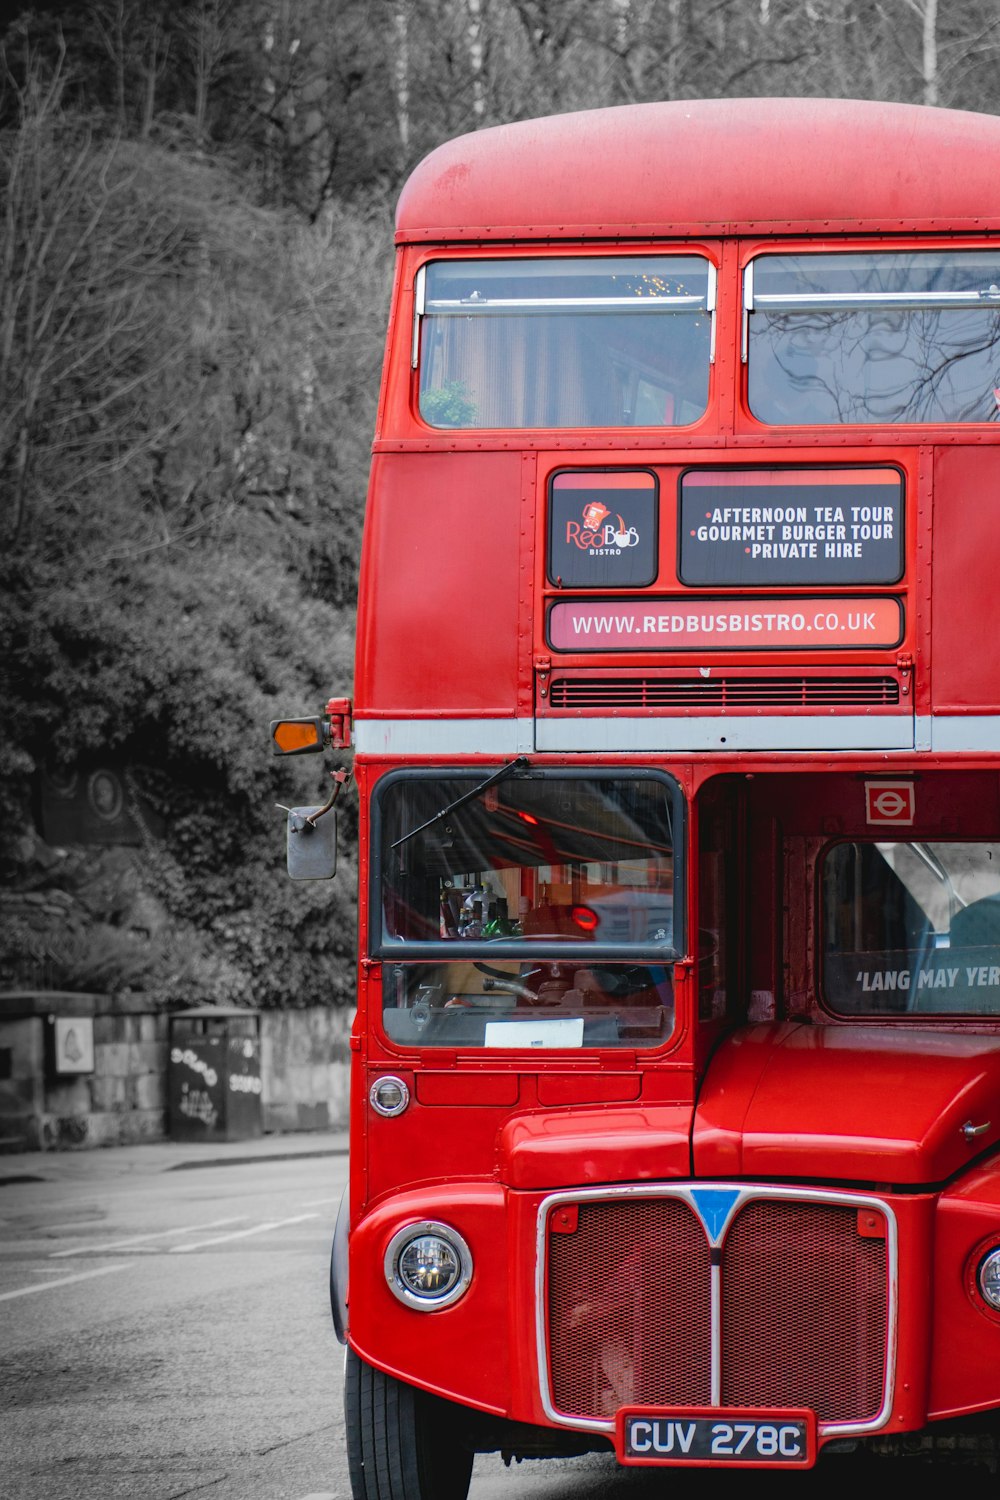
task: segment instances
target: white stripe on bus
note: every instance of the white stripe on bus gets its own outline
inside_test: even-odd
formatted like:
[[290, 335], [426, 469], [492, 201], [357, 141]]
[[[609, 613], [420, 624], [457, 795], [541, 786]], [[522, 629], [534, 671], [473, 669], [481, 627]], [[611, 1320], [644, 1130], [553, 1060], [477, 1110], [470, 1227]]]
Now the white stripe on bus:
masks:
[[831, 754], [876, 750], [963, 754], [993, 753], [1000, 742], [1000, 714], [915, 715], [909, 714], [823, 714], [675, 717], [654, 715], [574, 718], [420, 719], [355, 720], [354, 747], [359, 755], [432, 756], [444, 760], [454, 756], [475, 754], [505, 759], [521, 753], [654, 753], [662, 757], [678, 753], [767, 751], [796, 753], [816, 750]]

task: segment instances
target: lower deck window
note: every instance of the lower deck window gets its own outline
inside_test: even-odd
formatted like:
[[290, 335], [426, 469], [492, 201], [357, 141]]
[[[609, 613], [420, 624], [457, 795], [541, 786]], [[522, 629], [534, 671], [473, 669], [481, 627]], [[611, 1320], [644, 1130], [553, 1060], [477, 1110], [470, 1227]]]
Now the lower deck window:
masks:
[[823, 864], [821, 882], [824, 922], [824, 986], [827, 1003], [839, 1013], [855, 1016], [903, 1014], [1000, 1016], [1000, 845], [989, 842], [911, 842], [841, 843], [829, 851]]
[[389, 1039], [405, 1045], [531, 1049], [597, 1047], [646, 1048], [659, 1045], [672, 1033], [673, 1005], [671, 970], [662, 966], [559, 962], [484, 962], [386, 965], [383, 971], [383, 1024]]

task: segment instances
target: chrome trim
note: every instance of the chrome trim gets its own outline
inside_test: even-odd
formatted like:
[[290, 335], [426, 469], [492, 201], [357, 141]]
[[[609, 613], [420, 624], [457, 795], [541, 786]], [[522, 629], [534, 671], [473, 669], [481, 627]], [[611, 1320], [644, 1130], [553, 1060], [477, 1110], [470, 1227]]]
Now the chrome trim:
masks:
[[[866, 1423], [817, 1423], [818, 1436], [826, 1438], [876, 1432], [886, 1425], [893, 1406], [898, 1326], [898, 1233], [894, 1211], [881, 1197], [813, 1189], [794, 1190], [763, 1185], [736, 1185], [718, 1182], [683, 1184], [645, 1184], [564, 1190], [547, 1195], [539, 1204], [536, 1223], [535, 1306], [537, 1381], [543, 1410], [552, 1424], [574, 1430], [614, 1434], [615, 1420], [574, 1417], [556, 1410], [549, 1384], [545, 1309], [546, 1277], [546, 1223], [551, 1209], [564, 1204], [620, 1199], [677, 1198], [687, 1202], [703, 1227], [710, 1246], [720, 1246], [731, 1221], [747, 1202], [763, 1199], [874, 1209], [883, 1214], [887, 1224], [888, 1320], [884, 1372], [884, 1403], [875, 1417]], [[720, 1350], [717, 1344], [721, 1275], [712, 1267], [712, 1394], [717, 1405], [721, 1387]], [[696, 1199], [713, 1194], [726, 1194], [732, 1201], [722, 1218], [710, 1226]]]
[[[369, 1102], [373, 1111], [383, 1118], [394, 1118], [402, 1114], [410, 1104], [410, 1091], [405, 1081], [393, 1074], [382, 1075], [373, 1082], [369, 1090]], [[378, 1103], [376, 1097], [377, 1090], [384, 1084], [393, 1084], [398, 1087], [400, 1094], [400, 1101], [398, 1105], [390, 1109], [386, 1108]]]
[[414, 286], [414, 308], [411, 359], [411, 368], [418, 369], [420, 348], [420, 320], [425, 314], [425, 300], [426, 266], [422, 264], [417, 270]]
[[979, 1295], [988, 1308], [994, 1311], [1000, 1310], [1000, 1299], [996, 1300], [989, 1295], [984, 1280], [984, 1270], [988, 1263], [1000, 1255], [1000, 1247], [995, 1247], [979, 1257], [976, 1269], [976, 1284]]
[[711, 1404], [717, 1407], [721, 1405], [722, 1379], [722, 1369], [721, 1365], [722, 1345], [721, 1307], [722, 1299], [721, 1266], [717, 1263], [713, 1263], [710, 1268], [710, 1283], [711, 1313], [710, 1318]]
[[945, 292], [873, 292], [784, 294], [756, 294], [756, 308], [761, 310], [788, 311], [809, 311], [822, 308], [847, 309], [876, 309], [883, 307], [890, 309], [960, 308], [978, 307], [990, 310], [1000, 303], [1000, 291], [992, 289]]
[[747, 265], [744, 272], [741, 344], [741, 363], [746, 364], [748, 360], [749, 336], [749, 314], [753, 311], [754, 305], [753, 276], [754, 262], [750, 261]]
[[709, 262], [708, 273], [708, 288], [705, 301], [706, 309], [710, 316], [710, 336], [709, 359], [710, 365], [715, 363], [716, 355], [716, 328], [717, 320], [716, 316], [717, 302], [717, 269], [714, 263]]
[[707, 294], [674, 294], [643, 297], [545, 298], [518, 298], [434, 299], [427, 301], [425, 310], [428, 315], [443, 316], [464, 316], [515, 312], [538, 313], [569, 311], [602, 311], [610, 309], [618, 313], [643, 313], [661, 311], [699, 312], [707, 309]]

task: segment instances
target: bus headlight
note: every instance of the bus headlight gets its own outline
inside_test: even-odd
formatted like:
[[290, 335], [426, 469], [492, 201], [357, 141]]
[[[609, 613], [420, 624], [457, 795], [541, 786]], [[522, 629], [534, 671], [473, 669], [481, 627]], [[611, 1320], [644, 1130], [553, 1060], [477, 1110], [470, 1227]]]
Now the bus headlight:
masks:
[[452, 1304], [464, 1294], [472, 1278], [472, 1258], [466, 1241], [453, 1229], [436, 1221], [423, 1221], [406, 1226], [394, 1235], [385, 1253], [384, 1268], [387, 1282], [394, 1295], [408, 1306], [431, 1312]]
[[977, 1270], [977, 1283], [981, 1296], [992, 1309], [1000, 1310], [1000, 1247], [992, 1250], [980, 1260]]

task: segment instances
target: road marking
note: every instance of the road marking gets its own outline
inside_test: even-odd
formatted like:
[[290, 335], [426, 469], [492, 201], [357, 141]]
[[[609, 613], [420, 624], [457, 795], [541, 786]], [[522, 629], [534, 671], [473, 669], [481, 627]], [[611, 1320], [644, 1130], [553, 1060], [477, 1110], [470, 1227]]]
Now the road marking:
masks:
[[167, 1230], [147, 1233], [108, 1243], [63, 1250], [50, 1253], [50, 1258], [67, 1258], [72, 1256], [102, 1254], [106, 1252], [119, 1250], [153, 1240], [179, 1235], [200, 1233], [208, 1229], [212, 1229], [243, 1221], [247, 1216], [242, 1215], [202, 1224], [172, 1228]]
[[252, 1227], [191, 1244], [172, 1246], [169, 1253], [188, 1253], [205, 1247], [267, 1232], [282, 1227], [318, 1217], [316, 1213], [309, 1213], [282, 1220], [266, 1222]]
[[44, 1225], [44, 1233], [51, 1233], [65, 1231], [76, 1231], [103, 1223], [104, 1215], [96, 1214], [88, 1218], [84, 1217], [69, 1222]]
[[51, 1281], [0, 1294], [0, 1301], [5, 1301], [64, 1286], [125, 1269], [124, 1265], [111, 1265]]

